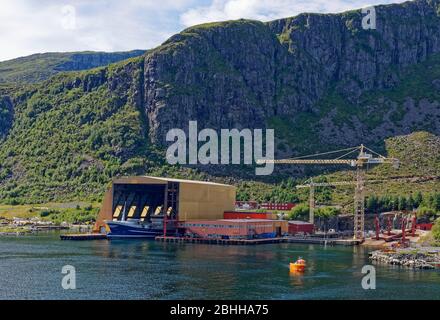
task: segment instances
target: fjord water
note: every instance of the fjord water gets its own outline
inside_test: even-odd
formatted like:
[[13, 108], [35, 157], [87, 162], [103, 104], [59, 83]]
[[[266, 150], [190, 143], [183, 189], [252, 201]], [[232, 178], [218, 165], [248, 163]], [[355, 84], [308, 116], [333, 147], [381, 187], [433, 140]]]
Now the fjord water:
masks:
[[[0, 238], [0, 299], [294, 299], [440, 299], [440, 271], [416, 271], [381, 265], [376, 266], [377, 290], [365, 290], [361, 288], [362, 267], [368, 263], [368, 249], [361, 247], [347, 247], [287, 244], [280, 244], [253, 246], [220, 246], [192, 244], [167, 244], [150, 241], [90, 241], [80, 242], [60, 241], [57, 232], [33, 236]], [[66, 265], [73, 265], [76, 270], [76, 290], [63, 290], [61, 284], [63, 275], [60, 270]], [[301, 256], [308, 261], [307, 271], [302, 275], [289, 275], [289, 262], [297, 258]]]

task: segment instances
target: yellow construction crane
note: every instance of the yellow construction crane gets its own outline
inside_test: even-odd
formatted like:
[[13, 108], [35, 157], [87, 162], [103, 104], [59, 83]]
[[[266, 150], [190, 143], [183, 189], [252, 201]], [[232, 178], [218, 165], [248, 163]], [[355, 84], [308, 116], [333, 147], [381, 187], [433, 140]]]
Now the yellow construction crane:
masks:
[[318, 187], [337, 186], [354, 185], [355, 183], [354, 181], [350, 181], [328, 182], [319, 182], [321, 183], [314, 182], [312, 178], [311, 178], [307, 184], [301, 185], [297, 185], [296, 188], [298, 189], [305, 188], [309, 188], [309, 222], [313, 224], [314, 224], [314, 220], [315, 200], [315, 188]]
[[[356, 167], [355, 193], [354, 200], [354, 240], [364, 240], [364, 220], [365, 210], [364, 205], [365, 197], [364, 193], [365, 179], [365, 171], [368, 165], [383, 164], [392, 164], [395, 168], [399, 168], [399, 160], [394, 158], [388, 158], [362, 145], [361, 146], [333, 151], [317, 154], [289, 159], [271, 160], [257, 160], [256, 163], [261, 164], [267, 163], [282, 164], [313, 165], [348, 165], [352, 167]], [[312, 157], [316, 157], [333, 154], [340, 154], [344, 152], [344, 154], [333, 159], [311, 159]], [[357, 152], [357, 157], [353, 159], [345, 158], [348, 156], [353, 154]]]
[[[309, 219], [310, 223], [314, 223], [314, 210], [316, 206], [315, 203], [315, 188], [319, 187], [342, 186], [355, 185], [357, 181], [347, 181], [325, 182], [314, 182], [312, 177], [306, 181], [306, 184], [298, 185], [297, 184], [296, 189], [309, 188]], [[440, 176], [411, 176], [409, 177], [391, 177], [385, 180], [368, 180], [369, 184], [373, 183], [394, 182], [398, 181], [399, 182], [420, 183], [428, 181], [440, 179]]]

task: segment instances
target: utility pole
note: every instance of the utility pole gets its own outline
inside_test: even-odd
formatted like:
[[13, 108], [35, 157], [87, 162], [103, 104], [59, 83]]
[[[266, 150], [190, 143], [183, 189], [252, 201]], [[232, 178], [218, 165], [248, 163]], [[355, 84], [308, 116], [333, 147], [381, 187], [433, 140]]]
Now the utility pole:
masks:
[[314, 219], [315, 201], [315, 186], [312, 178], [310, 184], [309, 204], [309, 222], [313, 224], [314, 224]]

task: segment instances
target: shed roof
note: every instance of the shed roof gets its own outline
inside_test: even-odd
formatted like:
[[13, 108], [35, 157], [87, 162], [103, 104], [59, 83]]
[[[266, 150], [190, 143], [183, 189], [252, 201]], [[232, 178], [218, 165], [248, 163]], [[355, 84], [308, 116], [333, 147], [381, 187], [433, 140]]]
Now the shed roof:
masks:
[[289, 221], [289, 224], [306, 225], [312, 225], [312, 223], [304, 221], [294, 220], [296, 221]]
[[112, 183], [121, 184], [165, 184], [169, 182], [175, 182], [193, 184], [211, 185], [227, 187], [234, 187], [230, 185], [223, 184], [207, 181], [190, 180], [171, 178], [160, 177], [148, 176], [127, 176], [125, 177], [119, 177], [114, 179]]
[[272, 223], [281, 221], [285, 221], [284, 220], [280, 220], [260, 219], [216, 219], [214, 220], [193, 220], [188, 222], [193, 223], [213, 224], [217, 223], [230, 224], [237, 224], [250, 223], [248, 224], [257, 223]]

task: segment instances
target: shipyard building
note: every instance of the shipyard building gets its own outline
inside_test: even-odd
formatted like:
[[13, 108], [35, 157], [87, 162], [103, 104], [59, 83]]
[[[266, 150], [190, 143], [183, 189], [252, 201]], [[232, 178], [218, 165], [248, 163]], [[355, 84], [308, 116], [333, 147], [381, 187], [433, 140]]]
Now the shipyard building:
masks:
[[100, 232], [107, 228], [106, 221], [135, 220], [142, 222], [150, 221], [152, 217], [159, 216], [166, 217], [169, 221], [208, 220], [223, 219], [224, 211], [233, 211], [235, 204], [236, 188], [229, 185], [209, 182], [164, 178], [147, 176], [123, 177], [114, 179], [109, 189], [104, 196], [103, 202], [94, 230]]
[[94, 233], [106, 233], [108, 238], [154, 238], [162, 235], [184, 237], [227, 239], [247, 239], [280, 237], [288, 233], [288, 221], [277, 220], [274, 213], [244, 212], [235, 211], [236, 201], [236, 187], [229, 185], [209, 182], [146, 176], [137, 176], [135, 177], [122, 177], [114, 179], [104, 197], [101, 209], [94, 228]]

